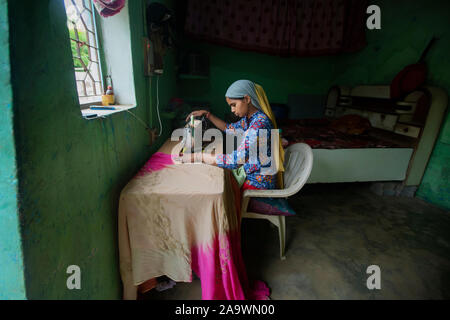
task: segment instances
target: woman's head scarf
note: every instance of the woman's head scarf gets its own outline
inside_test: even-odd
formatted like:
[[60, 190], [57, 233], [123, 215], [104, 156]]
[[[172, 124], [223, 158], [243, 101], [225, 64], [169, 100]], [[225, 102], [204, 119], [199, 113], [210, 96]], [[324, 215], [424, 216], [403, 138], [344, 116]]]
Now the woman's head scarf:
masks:
[[252, 81], [246, 80], [238, 80], [231, 85], [228, 89], [225, 95], [227, 98], [234, 99], [241, 99], [248, 95], [251, 99], [252, 104], [259, 110], [262, 111], [261, 105], [260, 105], [256, 91], [256, 86]]

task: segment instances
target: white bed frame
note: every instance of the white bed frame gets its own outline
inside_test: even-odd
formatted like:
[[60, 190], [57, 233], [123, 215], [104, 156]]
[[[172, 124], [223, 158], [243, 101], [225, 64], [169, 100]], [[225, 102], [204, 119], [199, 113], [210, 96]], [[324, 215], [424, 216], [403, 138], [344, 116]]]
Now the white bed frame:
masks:
[[[325, 116], [330, 118], [339, 117], [346, 114], [357, 114], [369, 119], [373, 127], [403, 135], [411, 136], [415, 140], [414, 147], [398, 148], [371, 148], [349, 149], [313, 149], [314, 163], [308, 183], [368, 182], [373, 181], [402, 181], [404, 186], [418, 186], [421, 181], [440, 129], [447, 105], [448, 97], [444, 90], [434, 87], [425, 87], [429, 92], [431, 99], [430, 107], [423, 127], [417, 128], [413, 125], [406, 125], [409, 114], [402, 112], [397, 115], [386, 114], [363, 110], [363, 105], [356, 111], [347, 100], [338, 98], [342, 96], [357, 97], [390, 98], [389, 86], [358, 86], [351, 89], [347, 87], [333, 87], [328, 96]], [[419, 95], [415, 92], [409, 95], [401, 102], [413, 106], [418, 100]], [[405, 132], [408, 128], [410, 132]]]

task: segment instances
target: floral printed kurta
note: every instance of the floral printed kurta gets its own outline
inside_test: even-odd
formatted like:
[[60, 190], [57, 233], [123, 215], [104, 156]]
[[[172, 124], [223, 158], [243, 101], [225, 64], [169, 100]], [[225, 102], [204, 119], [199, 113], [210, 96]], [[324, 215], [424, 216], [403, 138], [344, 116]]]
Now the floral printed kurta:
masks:
[[[271, 130], [273, 126], [269, 118], [262, 111], [256, 111], [248, 120], [245, 116], [238, 122], [226, 125], [225, 133], [232, 134], [239, 130], [243, 131], [244, 137], [238, 148], [231, 153], [227, 154], [221, 154], [216, 156], [217, 165], [222, 168], [236, 169], [243, 165], [246, 175], [246, 183], [259, 189], [274, 189], [276, 184], [276, 175], [269, 175], [260, 173], [262, 168], [269, 168], [271, 164], [270, 158], [271, 154]], [[250, 153], [250, 149], [262, 151], [257, 147], [264, 144], [267, 146], [267, 152]], [[254, 154], [258, 156], [250, 158]]]

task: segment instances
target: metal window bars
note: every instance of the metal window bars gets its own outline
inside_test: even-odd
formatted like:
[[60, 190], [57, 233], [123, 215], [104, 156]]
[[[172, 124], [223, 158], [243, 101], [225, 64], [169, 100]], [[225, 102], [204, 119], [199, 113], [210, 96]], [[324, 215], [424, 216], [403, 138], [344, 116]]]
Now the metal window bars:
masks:
[[92, 0], [64, 0], [66, 10], [68, 19], [67, 25], [69, 30], [74, 66], [78, 94], [81, 103], [82, 98], [100, 97], [103, 93], [103, 90], [99, 52], [96, 33], [96, 28]]

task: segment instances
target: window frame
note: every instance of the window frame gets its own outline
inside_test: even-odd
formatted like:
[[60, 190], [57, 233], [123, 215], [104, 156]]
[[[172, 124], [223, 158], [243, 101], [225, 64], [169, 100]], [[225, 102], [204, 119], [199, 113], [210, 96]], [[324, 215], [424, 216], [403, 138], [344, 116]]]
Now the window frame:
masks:
[[[90, 0], [91, 2], [94, 21], [95, 35], [97, 43], [99, 59], [100, 67], [100, 74], [102, 86], [103, 91], [106, 91], [107, 83], [106, 79], [108, 75], [107, 71], [105, 77], [105, 71], [109, 69], [107, 69], [106, 58], [104, 53], [103, 44], [103, 35], [101, 23], [99, 23], [101, 16], [97, 11], [94, 6], [94, 1]], [[81, 110], [87, 109], [93, 105], [102, 105], [102, 99], [99, 95], [99, 100], [95, 102], [80, 103]]]
[[[78, 82], [76, 79], [76, 73], [77, 73], [75, 65], [73, 65], [73, 70], [75, 77], [76, 87], [76, 91], [80, 108], [80, 110], [87, 109], [91, 106], [101, 104], [102, 100], [102, 96], [105, 90], [105, 82], [104, 71], [106, 68], [105, 59], [102, 46], [102, 40], [101, 36], [102, 32], [100, 23], [98, 23], [100, 17], [95, 7], [93, 0], [81, 0], [85, 6], [87, 1], [89, 1], [89, 8], [91, 12], [90, 17], [91, 17], [93, 26], [92, 25], [95, 40], [95, 44], [98, 57], [98, 63], [99, 81], [101, 85], [101, 91], [99, 95], [87, 96], [80, 96], [80, 92], [78, 90]], [[72, 46], [72, 41], [74, 41], [70, 36], [69, 32], [69, 42]], [[88, 38], [90, 31], [86, 31]], [[66, 13], [67, 15], [67, 9], [65, 6]], [[79, 10], [77, 10], [78, 15]], [[83, 99], [85, 100], [83, 103]], [[73, 53], [72, 58], [73, 60]], [[69, 0], [71, 2], [73, 1]]]
[[[114, 22], [120, 24], [126, 20], [128, 25], [125, 32], [127, 35], [127, 41], [129, 45], [129, 62], [124, 62], [129, 64], [128, 72], [129, 80], [127, 83], [132, 87], [119, 89], [124, 85], [118, 82], [114, 87], [115, 95], [124, 103], [116, 103], [113, 110], [92, 110], [88, 107], [95, 106], [102, 106], [102, 101], [101, 96], [97, 96], [99, 99], [93, 102], [81, 103], [78, 91], [77, 84], [74, 89], [77, 95], [82, 117], [87, 120], [103, 118], [112, 114], [123, 112], [137, 107], [136, 96], [136, 88], [134, 74], [132, 44], [130, 18], [130, 12], [127, 1], [124, 9], [117, 16], [126, 12], [126, 17], [122, 16], [119, 21]], [[93, 0], [89, 0], [91, 5], [95, 31], [95, 36], [98, 50], [100, 71], [100, 80], [104, 91], [109, 84], [107, 80], [109, 77], [114, 85], [114, 80], [118, 75], [117, 70], [118, 66], [111, 54], [107, 55], [104, 48], [109, 46], [109, 50], [114, 50], [110, 46], [116, 47], [117, 43], [112, 43], [109, 37], [106, 45], [104, 36], [109, 34], [104, 32], [102, 25], [106, 23], [102, 18], [96, 9]], [[109, 24], [115, 17], [111, 17], [107, 20]], [[125, 78], [121, 72], [119, 78]], [[75, 65], [72, 70], [75, 72]], [[106, 69], [109, 71], [105, 73]]]

